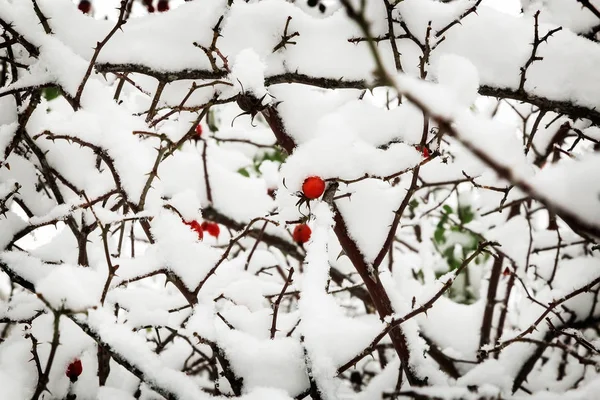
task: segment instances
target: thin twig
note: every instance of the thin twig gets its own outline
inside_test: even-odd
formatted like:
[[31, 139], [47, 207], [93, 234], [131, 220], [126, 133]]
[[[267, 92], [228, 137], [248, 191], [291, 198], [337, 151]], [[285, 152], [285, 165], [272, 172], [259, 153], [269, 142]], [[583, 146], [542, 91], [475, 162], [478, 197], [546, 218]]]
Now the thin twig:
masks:
[[90, 76], [100, 52], [106, 44], [119, 29], [127, 22], [124, 17], [126, 9], [127, 0], [121, 0], [119, 11], [120, 9], [119, 15], [117, 21], [112, 29], [104, 39], [100, 42], [98, 42], [85, 74], [77, 90], [76, 94], [74, 98], [74, 103], [77, 108], [80, 107], [80, 103], [82, 94], [85, 86]]
[[270, 338], [274, 340], [277, 329], [277, 318], [280, 304], [287, 288], [293, 282], [292, 279], [294, 271], [294, 267], [290, 267], [289, 273], [287, 279], [286, 279], [281, 291], [274, 304], [273, 309], [273, 314], [271, 326], [270, 331]]

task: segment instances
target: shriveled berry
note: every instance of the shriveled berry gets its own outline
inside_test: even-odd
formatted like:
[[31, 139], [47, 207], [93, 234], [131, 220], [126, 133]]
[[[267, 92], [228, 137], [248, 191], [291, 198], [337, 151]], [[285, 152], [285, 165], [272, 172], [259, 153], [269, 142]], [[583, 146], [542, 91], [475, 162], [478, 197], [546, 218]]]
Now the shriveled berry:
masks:
[[325, 189], [325, 182], [319, 177], [315, 176], [311, 176], [306, 179], [303, 183], [302, 188], [303, 194], [309, 199], [315, 199], [320, 197], [323, 193]]
[[78, 9], [85, 14], [89, 14], [91, 10], [91, 2], [88, 0], [82, 0], [79, 2]]
[[203, 230], [201, 225], [195, 220], [194, 220], [190, 222], [183, 222], [187, 225], [198, 234], [198, 239], [201, 240], [203, 239]]
[[303, 244], [309, 241], [311, 236], [312, 231], [311, 231], [310, 227], [306, 224], [299, 224], [294, 228], [293, 235], [293, 239], [296, 243], [301, 244]]
[[168, 0], [160, 0], [157, 5], [157, 10], [160, 12], [165, 12], [169, 10], [169, 4]]
[[268, 190], [267, 188], [267, 193], [271, 198], [275, 198], [275, 189], [273, 188], [269, 188]]
[[77, 381], [78, 377], [81, 375], [82, 371], [82, 363], [80, 359], [76, 359], [68, 365], [66, 372], [66, 376], [73, 382]]
[[220, 228], [218, 224], [204, 221], [201, 226], [204, 231], [208, 232], [208, 234], [216, 238], [218, 238], [218, 237], [220, 233]]

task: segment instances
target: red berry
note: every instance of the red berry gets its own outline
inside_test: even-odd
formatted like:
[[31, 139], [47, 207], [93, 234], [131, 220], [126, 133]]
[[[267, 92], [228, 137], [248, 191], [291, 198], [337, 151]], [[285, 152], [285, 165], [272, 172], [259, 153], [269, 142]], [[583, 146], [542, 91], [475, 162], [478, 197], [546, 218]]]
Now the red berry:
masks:
[[160, 12], [165, 12], [169, 10], [169, 5], [168, 0], [160, 0], [157, 5], [157, 10]]
[[89, 0], [82, 0], [79, 2], [78, 9], [85, 14], [89, 14], [89, 13], [91, 10], [91, 4]]
[[198, 124], [195, 129], [195, 131], [198, 137], [201, 137], [202, 135], [203, 130], [201, 124]]
[[267, 188], [267, 193], [270, 197], [275, 198], [275, 189], [273, 188], [269, 188], [268, 190]]
[[509, 268], [507, 266], [503, 272], [503, 276], [507, 276], [511, 274], [511, 272]]
[[325, 183], [320, 177], [312, 176], [304, 180], [302, 187], [302, 190], [305, 196], [309, 199], [315, 199], [320, 197], [323, 193], [325, 189]]
[[311, 231], [310, 227], [306, 224], [298, 224], [294, 229], [293, 234], [293, 238], [296, 243], [301, 244], [308, 242], [310, 239], [312, 231]]
[[194, 220], [190, 222], [183, 222], [187, 225], [198, 234], [198, 239], [201, 240], [203, 239], [203, 230], [201, 225], [195, 220]]
[[82, 371], [82, 364], [81, 360], [77, 359], [76, 359], [68, 365], [66, 372], [66, 376], [73, 382], [77, 381], [78, 377], [81, 375]]
[[421, 146], [416, 146], [416, 148], [417, 150], [422, 152], [424, 158], [428, 158], [430, 155], [429, 149], [425, 146], [424, 145], [421, 149]]
[[204, 221], [202, 224], [202, 228], [203, 230], [208, 232], [208, 234], [217, 238], [219, 238], [218, 237], [220, 233], [220, 228], [218, 224]]

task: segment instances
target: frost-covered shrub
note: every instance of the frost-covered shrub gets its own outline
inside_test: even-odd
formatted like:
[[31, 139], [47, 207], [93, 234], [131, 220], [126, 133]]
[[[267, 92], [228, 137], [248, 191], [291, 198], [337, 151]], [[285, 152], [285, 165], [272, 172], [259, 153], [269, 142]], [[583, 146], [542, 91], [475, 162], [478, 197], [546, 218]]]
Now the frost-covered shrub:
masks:
[[139, 1], [0, 0], [0, 399], [202, 399], [239, 397], [246, 400], [335, 399], [597, 399], [599, 388], [600, 287], [600, 67], [600, 0], [523, 1], [519, 16], [497, 10], [500, 1], [368, 0], [251, 0]]

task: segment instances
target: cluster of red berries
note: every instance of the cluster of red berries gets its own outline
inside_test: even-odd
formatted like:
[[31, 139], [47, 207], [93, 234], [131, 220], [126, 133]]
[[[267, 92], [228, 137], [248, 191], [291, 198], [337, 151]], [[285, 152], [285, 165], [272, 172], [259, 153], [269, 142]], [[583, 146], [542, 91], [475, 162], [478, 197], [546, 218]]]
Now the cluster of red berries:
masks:
[[82, 367], [82, 363], [80, 359], [75, 359], [74, 361], [69, 364], [66, 371], [66, 375], [70, 380], [72, 382], [76, 382], [78, 378], [81, 374], [83, 369]]
[[[303, 181], [302, 188], [302, 196], [307, 200], [313, 200], [322, 196], [325, 189], [325, 181], [321, 178], [317, 176], [310, 176]], [[303, 244], [309, 241], [311, 236], [312, 231], [308, 225], [304, 223], [298, 225], [294, 228], [292, 236], [295, 242], [299, 244]]]
[[219, 224], [205, 221], [201, 225], [198, 221], [194, 220], [190, 222], [183, 221], [189, 227], [198, 234], [198, 240], [203, 240], [204, 232], [206, 232], [217, 239], [220, 233], [220, 229]]

